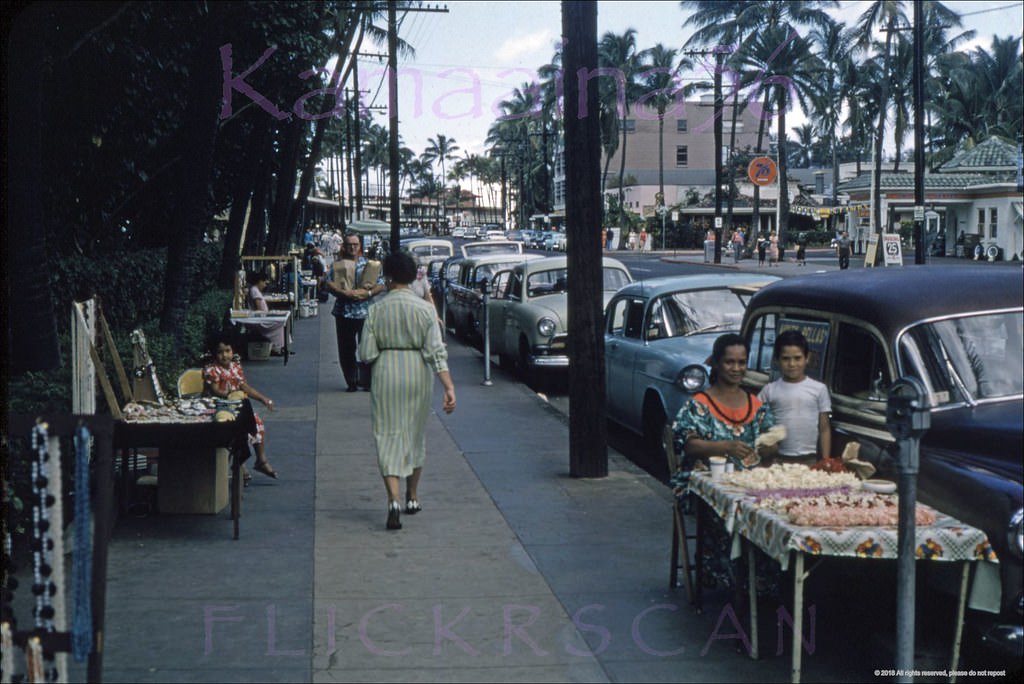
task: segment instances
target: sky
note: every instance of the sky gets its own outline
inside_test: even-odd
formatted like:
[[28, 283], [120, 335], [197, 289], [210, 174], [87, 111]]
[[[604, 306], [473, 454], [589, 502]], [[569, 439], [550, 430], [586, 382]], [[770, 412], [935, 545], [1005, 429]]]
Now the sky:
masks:
[[[460, 147], [455, 156], [484, 153], [487, 130], [496, 118], [497, 105], [525, 83], [536, 79], [536, 69], [552, 60], [561, 31], [561, 1], [482, 2], [457, 0], [441, 4], [432, 0], [427, 5], [447, 8], [448, 12], [411, 12], [403, 20], [398, 34], [415, 49], [415, 56], [399, 58], [399, 102], [400, 134], [404, 145], [420, 155], [430, 139], [443, 132]], [[659, 44], [678, 49], [689, 37], [691, 30], [681, 28], [686, 16], [676, 1], [609, 2], [598, 1], [598, 37], [607, 31], [622, 32], [628, 28], [636, 29], [639, 50]], [[979, 36], [966, 47], [989, 46], [992, 35], [1021, 35], [1024, 24], [1024, 0], [993, 0], [989, 2], [964, 1], [946, 2], [947, 6], [964, 15], [964, 29], [975, 29]], [[360, 60], [360, 87], [366, 91], [364, 102], [387, 105], [387, 86], [381, 61], [370, 58]], [[844, 1], [834, 15], [850, 26], [869, 4], [865, 1]], [[794, 127], [806, 121], [799, 113], [788, 117]], [[377, 112], [377, 123], [387, 126], [387, 113]]]

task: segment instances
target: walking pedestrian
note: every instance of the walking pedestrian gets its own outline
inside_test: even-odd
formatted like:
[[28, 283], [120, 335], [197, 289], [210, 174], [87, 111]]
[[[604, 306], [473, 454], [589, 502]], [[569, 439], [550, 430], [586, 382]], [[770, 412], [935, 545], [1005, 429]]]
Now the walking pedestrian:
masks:
[[744, 235], [740, 229], [736, 229], [733, 233], [732, 238], [732, 244], [734, 252], [734, 263], [739, 263], [744, 242]]
[[848, 268], [849, 264], [851, 244], [847, 231], [843, 231], [840, 237], [836, 242], [836, 250], [840, 269], [844, 270]]
[[400, 478], [406, 481], [405, 513], [414, 514], [420, 511], [418, 488], [426, 453], [425, 423], [430, 411], [432, 395], [432, 373], [436, 374], [444, 387], [443, 410], [447, 413], [454, 411], [456, 403], [455, 389], [447, 364], [447, 354], [433, 307], [409, 289], [416, 276], [417, 267], [411, 256], [403, 252], [394, 252], [385, 257], [383, 266], [389, 292], [370, 308], [359, 347], [360, 358], [372, 365], [371, 404], [371, 423], [376, 445], [378, 464], [386, 488], [388, 500], [387, 530], [401, 529]]
[[369, 312], [369, 299], [385, 290], [382, 284], [362, 285], [368, 260], [361, 255], [361, 241], [358, 235], [350, 234], [344, 237], [342, 258], [334, 263], [324, 283], [324, 288], [336, 297], [332, 313], [335, 318], [339, 363], [347, 385], [347, 393], [359, 390], [359, 378], [356, 354], [358, 340]]
[[758, 267], [764, 267], [766, 260], [766, 256], [768, 244], [768, 240], [762, 235], [759, 239], [757, 244], [758, 258]]
[[780, 254], [778, 236], [773, 230], [769, 236], [769, 244], [768, 248], [769, 266], [778, 265], [779, 258]]

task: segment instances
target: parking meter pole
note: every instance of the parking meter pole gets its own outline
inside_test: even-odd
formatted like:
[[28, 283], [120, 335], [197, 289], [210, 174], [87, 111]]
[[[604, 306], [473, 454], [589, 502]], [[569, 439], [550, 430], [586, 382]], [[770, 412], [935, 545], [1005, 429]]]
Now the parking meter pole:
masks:
[[926, 402], [927, 392], [920, 380], [905, 376], [894, 383], [888, 395], [886, 426], [897, 441], [898, 507], [898, 539], [897, 582], [896, 669], [902, 673], [896, 679], [901, 682], [913, 682], [915, 627], [915, 581], [916, 497], [920, 439], [930, 426], [930, 416]]
[[480, 283], [482, 290], [482, 326], [484, 362], [484, 379], [481, 385], [489, 387], [493, 385], [490, 375], [490, 358], [489, 319], [489, 289], [487, 280], [483, 279]]
[[447, 285], [447, 281], [443, 269], [440, 277], [441, 311], [441, 322], [443, 331], [447, 331], [446, 303]]

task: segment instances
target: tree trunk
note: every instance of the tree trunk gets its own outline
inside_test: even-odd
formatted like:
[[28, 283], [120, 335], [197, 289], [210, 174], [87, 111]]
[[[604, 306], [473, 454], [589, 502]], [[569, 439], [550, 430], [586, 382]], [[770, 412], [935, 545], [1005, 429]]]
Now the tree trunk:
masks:
[[242, 245], [246, 213], [260, 167], [259, 163], [266, 137], [269, 133], [269, 117], [255, 123], [256, 130], [250, 132], [250, 137], [242, 164], [239, 170], [233, 195], [230, 213], [225, 234], [223, 252], [217, 282], [221, 288], [231, 288], [235, 274], [239, 268], [239, 257]]
[[285, 125], [277, 169], [277, 178], [274, 190], [273, 208], [270, 217], [270, 228], [266, 246], [269, 255], [280, 255], [285, 253], [292, 227], [288, 224], [289, 216], [294, 197], [296, 180], [303, 139], [309, 122], [295, 116], [290, 122]]
[[591, 72], [597, 67], [597, 2], [562, 2], [562, 29], [566, 38], [564, 55], [567, 77], [565, 101], [566, 153], [566, 228], [573, 247], [568, 253], [568, 270], [573, 274], [568, 283], [569, 333], [568, 337], [570, 418], [570, 475], [574, 477], [604, 477], [608, 475], [605, 371], [602, 327], [603, 311], [600, 232], [592, 228], [601, 221], [600, 176], [601, 151], [597, 85], [595, 80], [585, 80], [587, 115], [580, 117], [579, 104], [580, 83], [575, 76], [581, 68]]
[[273, 158], [273, 135], [269, 128], [262, 145], [262, 157], [257, 170], [256, 181], [253, 189], [252, 204], [245, 236], [243, 254], [249, 256], [262, 256], [265, 242], [266, 227], [266, 214]]
[[623, 140], [620, 160], [619, 181], [618, 193], [620, 221], [620, 235], [623, 226], [626, 224], [626, 217], [624, 203], [624, 179], [625, 159], [627, 148], [627, 142], [628, 128], [626, 125], [629, 113], [628, 102], [624, 109], [625, 115], [623, 119]]
[[[760, 186], [755, 184], [753, 191], [754, 193], [751, 222], [751, 226], [747, 236], [747, 250], [751, 255], [757, 248], [757, 243], [760, 238]], [[762, 148], [766, 125], [766, 118], [765, 113], [768, 109], [770, 97], [770, 93], [767, 89], [764, 94], [759, 120], [757, 140], [754, 154], [758, 155], [762, 152]]]
[[28, 5], [17, 19], [9, 34], [8, 57], [8, 130], [17, 134], [7, 136], [9, 169], [17, 170], [7, 176], [8, 220], [4, 298], [1, 313], [5, 321], [4, 365], [9, 372], [37, 371], [60, 367], [61, 362], [55, 315], [49, 281], [49, 251], [46, 247], [48, 229], [44, 197], [46, 185], [42, 167], [44, 110], [42, 84], [45, 80], [43, 65], [49, 63], [44, 46], [50, 43], [40, 38], [50, 31], [52, 9], [44, 5]]
[[778, 173], [779, 193], [778, 218], [779, 222], [777, 235], [780, 250], [784, 249], [787, 237], [789, 213], [788, 183], [787, 172], [788, 165], [787, 160], [787, 149], [785, 125], [785, 104], [781, 104], [778, 116]]
[[180, 354], [195, 265], [195, 254], [212, 215], [209, 199], [222, 90], [220, 65], [209, 56], [216, 53], [217, 44], [223, 37], [220, 28], [226, 6], [214, 3], [206, 6], [208, 12], [203, 21], [203, 37], [198, 44], [190, 71], [189, 101], [182, 120], [182, 148], [190, 152], [183, 156], [179, 167], [177, 191], [172, 207], [173, 225], [180, 226], [177, 238], [169, 243], [164, 288], [164, 301], [160, 324], [160, 331], [173, 334], [174, 354]]

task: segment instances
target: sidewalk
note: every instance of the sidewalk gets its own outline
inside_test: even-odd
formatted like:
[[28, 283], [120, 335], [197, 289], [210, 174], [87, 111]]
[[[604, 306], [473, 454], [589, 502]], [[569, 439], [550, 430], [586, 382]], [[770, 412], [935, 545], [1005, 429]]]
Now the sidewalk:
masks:
[[[428, 421], [428, 457], [420, 490], [423, 512], [402, 518], [404, 530], [385, 531], [385, 491], [378, 473], [369, 421], [370, 395], [345, 393], [337, 364], [333, 319], [324, 305], [318, 318], [296, 321], [295, 355], [285, 367], [277, 361], [245, 363], [249, 383], [274, 399], [277, 412], [260, 411], [266, 420], [269, 458], [282, 477], [276, 481], [258, 475], [244, 494], [240, 541], [232, 541], [229, 515], [121, 518], [110, 551], [104, 673], [106, 682], [382, 681], [788, 681], [789, 628], [784, 639], [786, 654], [776, 655], [776, 610], [763, 608], [760, 662], [735, 652], [742, 639], [726, 596], [706, 593], [703, 615], [688, 607], [684, 588], [669, 591], [670, 492], [615, 451], [609, 454], [609, 477], [577, 480], [568, 476], [567, 425], [535, 394], [493, 368], [494, 386], [483, 387], [481, 354], [450, 340], [450, 363], [460, 402], [450, 417], [437, 410]], [[805, 681], [859, 679], [843, 661], [850, 647], [821, 634], [830, 609], [818, 606], [818, 653], [805, 657]]]

